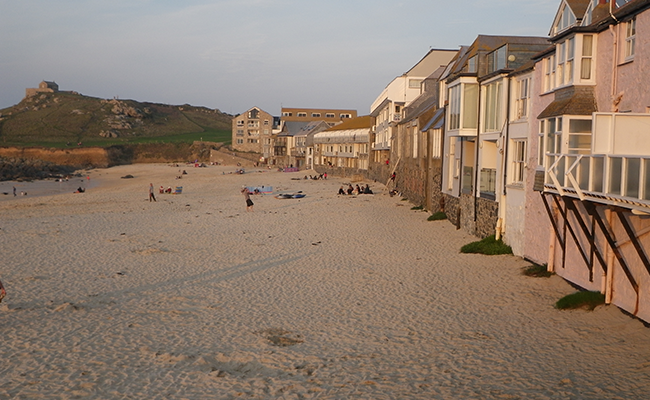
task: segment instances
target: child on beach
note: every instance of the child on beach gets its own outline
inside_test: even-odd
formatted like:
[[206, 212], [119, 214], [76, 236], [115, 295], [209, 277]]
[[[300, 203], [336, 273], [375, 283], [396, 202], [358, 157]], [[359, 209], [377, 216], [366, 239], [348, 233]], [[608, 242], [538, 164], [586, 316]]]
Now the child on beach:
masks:
[[0, 283], [0, 303], [5, 296], [6, 296], [6, 292], [4, 287], [3, 286], [1, 280]]
[[152, 183], [150, 183], [149, 194], [149, 201], [152, 202], [156, 202], [156, 199], [154, 193], [154, 188]]

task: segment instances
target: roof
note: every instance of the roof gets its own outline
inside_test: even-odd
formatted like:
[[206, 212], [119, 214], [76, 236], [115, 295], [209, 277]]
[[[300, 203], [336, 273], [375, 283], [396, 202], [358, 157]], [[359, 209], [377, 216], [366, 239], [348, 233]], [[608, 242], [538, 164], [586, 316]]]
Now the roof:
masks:
[[373, 125], [373, 120], [371, 116], [367, 115], [368, 116], [363, 116], [351, 119], [344, 120], [342, 123], [332, 127], [327, 130], [326, 132], [342, 130], [359, 129], [370, 129]]
[[353, 129], [333, 131], [326, 131], [320, 132], [314, 135], [314, 143], [369, 143], [370, 133], [369, 135], [370, 128], [361, 128], [359, 129]]
[[589, 86], [581, 87], [571, 86], [573, 87], [564, 88], [555, 92], [555, 100], [548, 105], [536, 118], [541, 119], [564, 115], [590, 115], [594, 112], [598, 111], [594, 93], [594, 88]]
[[424, 126], [421, 130], [422, 132], [426, 131], [430, 129], [440, 129], [444, 125], [444, 121], [445, 109], [443, 108], [439, 108], [434, 114], [431, 118]]

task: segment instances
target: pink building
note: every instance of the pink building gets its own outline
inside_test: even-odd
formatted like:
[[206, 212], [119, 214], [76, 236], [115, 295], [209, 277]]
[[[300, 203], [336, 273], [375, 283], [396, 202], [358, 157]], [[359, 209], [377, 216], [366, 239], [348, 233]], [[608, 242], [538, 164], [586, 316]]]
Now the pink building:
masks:
[[606, 301], [650, 322], [650, 241], [650, 160], [650, 85], [645, 72], [650, 65], [650, 0], [639, 0], [608, 2], [604, 0], [562, 0], [550, 33], [553, 48], [538, 56], [535, 73], [540, 95], [533, 100], [539, 123], [537, 149], [531, 144], [531, 158], [538, 149], [537, 161], [540, 167], [535, 170], [534, 185], [542, 194], [539, 198], [551, 224], [547, 242], [536, 229], [541, 204], [532, 194], [527, 205], [527, 237], [540, 243], [526, 249], [537, 257], [543, 255], [544, 241], [548, 250], [548, 267], [564, 278], [586, 289], [604, 292]]

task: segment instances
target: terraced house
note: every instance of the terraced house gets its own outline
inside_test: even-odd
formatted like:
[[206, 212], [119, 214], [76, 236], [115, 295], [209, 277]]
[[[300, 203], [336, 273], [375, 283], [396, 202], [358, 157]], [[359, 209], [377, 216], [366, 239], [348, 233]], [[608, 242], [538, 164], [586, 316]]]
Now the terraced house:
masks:
[[[550, 32], [552, 48], [538, 57], [535, 70], [541, 86], [538, 100], [538, 136], [530, 139], [537, 142], [536, 189], [541, 192], [540, 198], [550, 229], [548, 260], [549, 269], [584, 288], [603, 291], [606, 300], [645, 320], [650, 320], [650, 164], [650, 143], [647, 139], [650, 129], [650, 86], [646, 73], [650, 65], [650, 0], [614, 1], [579, 1], [563, 0], [560, 5]], [[532, 218], [526, 220], [528, 236], [535, 235], [535, 225], [542, 221]], [[531, 203], [530, 208], [541, 206]]]

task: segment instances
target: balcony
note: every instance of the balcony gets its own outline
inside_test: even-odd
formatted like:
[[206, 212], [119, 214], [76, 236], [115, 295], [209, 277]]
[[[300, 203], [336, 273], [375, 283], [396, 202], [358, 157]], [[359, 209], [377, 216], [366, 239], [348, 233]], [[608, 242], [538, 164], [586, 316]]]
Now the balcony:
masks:
[[571, 196], [581, 199], [633, 209], [643, 209], [647, 211], [650, 206], [650, 144], [647, 140], [647, 128], [650, 124], [650, 115], [640, 114], [595, 113], [593, 121], [591, 154], [546, 154], [548, 168], [545, 175], [544, 191], [555, 192], [563, 196]]
[[548, 155], [556, 159], [546, 173], [545, 191], [551, 191], [556, 192], [563, 196], [577, 197], [581, 200], [586, 200], [628, 208], [650, 208], [650, 156], [587, 155]]

